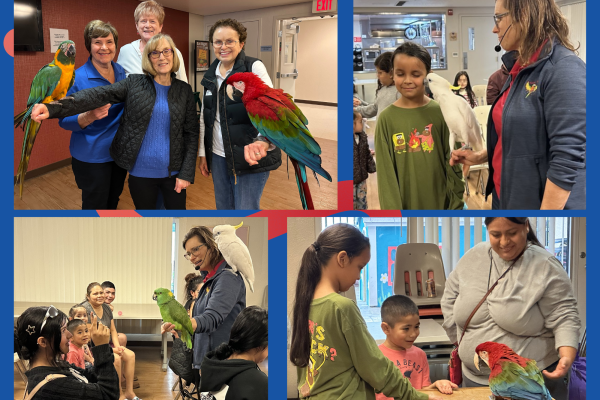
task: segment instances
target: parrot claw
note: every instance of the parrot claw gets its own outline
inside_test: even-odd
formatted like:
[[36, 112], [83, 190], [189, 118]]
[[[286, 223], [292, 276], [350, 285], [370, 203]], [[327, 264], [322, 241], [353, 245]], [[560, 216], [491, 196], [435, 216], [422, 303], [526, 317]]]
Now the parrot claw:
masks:
[[460, 148], [462, 149], [460, 150], [473, 150], [473, 149], [470, 145], [466, 144]]

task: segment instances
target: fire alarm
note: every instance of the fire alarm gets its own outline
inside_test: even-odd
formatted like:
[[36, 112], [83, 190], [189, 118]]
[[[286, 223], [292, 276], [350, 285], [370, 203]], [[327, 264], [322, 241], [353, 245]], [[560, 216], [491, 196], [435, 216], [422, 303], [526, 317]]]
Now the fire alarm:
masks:
[[453, 9], [448, 9], [448, 15], [451, 16], [453, 15]]

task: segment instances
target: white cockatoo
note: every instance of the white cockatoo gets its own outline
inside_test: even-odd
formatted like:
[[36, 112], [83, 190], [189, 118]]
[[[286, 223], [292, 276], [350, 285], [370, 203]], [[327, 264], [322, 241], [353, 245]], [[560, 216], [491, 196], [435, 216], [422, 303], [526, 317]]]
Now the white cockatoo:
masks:
[[246, 281], [252, 292], [254, 292], [253, 283], [255, 279], [252, 260], [248, 249], [241, 239], [237, 236], [235, 231], [243, 225], [243, 222], [236, 226], [226, 225], [218, 225], [213, 228], [213, 235], [219, 249], [225, 260], [235, 272], [239, 271], [242, 276]]
[[449, 129], [450, 133], [449, 143], [450, 145], [450, 152], [454, 151], [456, 141], [466, 144], [463, 148], [469, 148], [475, 151], [479, 151], [483, 149], [483, 143], [480, 126], [475, 114], [468, 102], [464, 100], [461, 96], [457, 96], [452, 90], [459, 90], [459, 87], [454, 87], [444, 78], [434, 73], [427, 74], [427, 83], [436, 100], [439, 104], [445, 121]]

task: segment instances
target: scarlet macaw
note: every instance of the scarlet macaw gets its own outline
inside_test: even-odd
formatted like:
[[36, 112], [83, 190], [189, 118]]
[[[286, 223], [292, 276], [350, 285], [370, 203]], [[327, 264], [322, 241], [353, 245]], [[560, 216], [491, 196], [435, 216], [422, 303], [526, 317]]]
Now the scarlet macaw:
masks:
[[308, 121], [301, 111], [293, 101], [291, 96], [280, 89], [273, 89], [267, 86], [255, 73], [235, 73], [227, 79], [227, 91], [230, 98], [236, 94], [233, 88], [242, 93], [242, 100], [253, 126], [272, 143], [283, 150], [299, 168], [300, 174], [296, 171], [296, 178], [304, 210], [308, 208], [303, 186], [308, 187], [305, 167], [311, 168], [316, 177], [316, 172], [332, 182], [330, 174], [321, 167], [321, 148], [312, 136], [307, 127]]
[[64, 98], [74, 82], [75, 76], [74, 68], [75, 66], [75, 45], [73, 41], [68, 40], [62, 42], [59, 46], [54, 56], [54, 60], [50, 63], [42, 67], [35, 76], [32, 82], [26, 109], [14, 117], [14, 121], [15, 127], [21, 125], [25, 133], [22, 149], [21, 158], [17, 173], [17, 178], [15, 184], [19, 184], [19, 195], [22, 197], [24, 179], [27, 172], [28, 165], [34, 142], [41, 125], [42, 124], [31, 120], [30, 116], [35, 104], [42, 103], [46, 104]]
[[514, 352], [511, 348], [503, 344], [492, 342], [485, 342], [477, 346], [474, 362], [477, 369], [479, 369], [480, 358], [488, 365], [491, 370], [489, 378], [489, 385], [491, 390], [494, 395], [515, 400], [553, 400], [545, 384], [542, 374], [538, 368], [535, 360], [528, 359], [520, 356]]

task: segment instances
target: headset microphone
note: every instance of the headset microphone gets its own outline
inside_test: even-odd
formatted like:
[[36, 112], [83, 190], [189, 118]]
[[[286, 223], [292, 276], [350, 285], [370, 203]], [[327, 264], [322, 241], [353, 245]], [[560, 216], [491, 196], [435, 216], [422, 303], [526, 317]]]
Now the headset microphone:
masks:
[[512, 26], [512, 23], [507, 30], [505, 32], [500, 41], [498, 45], [495, 46], [495, 50], [496, 52], [500, 52], [502, 49], [500, 45], [508, 31]]

